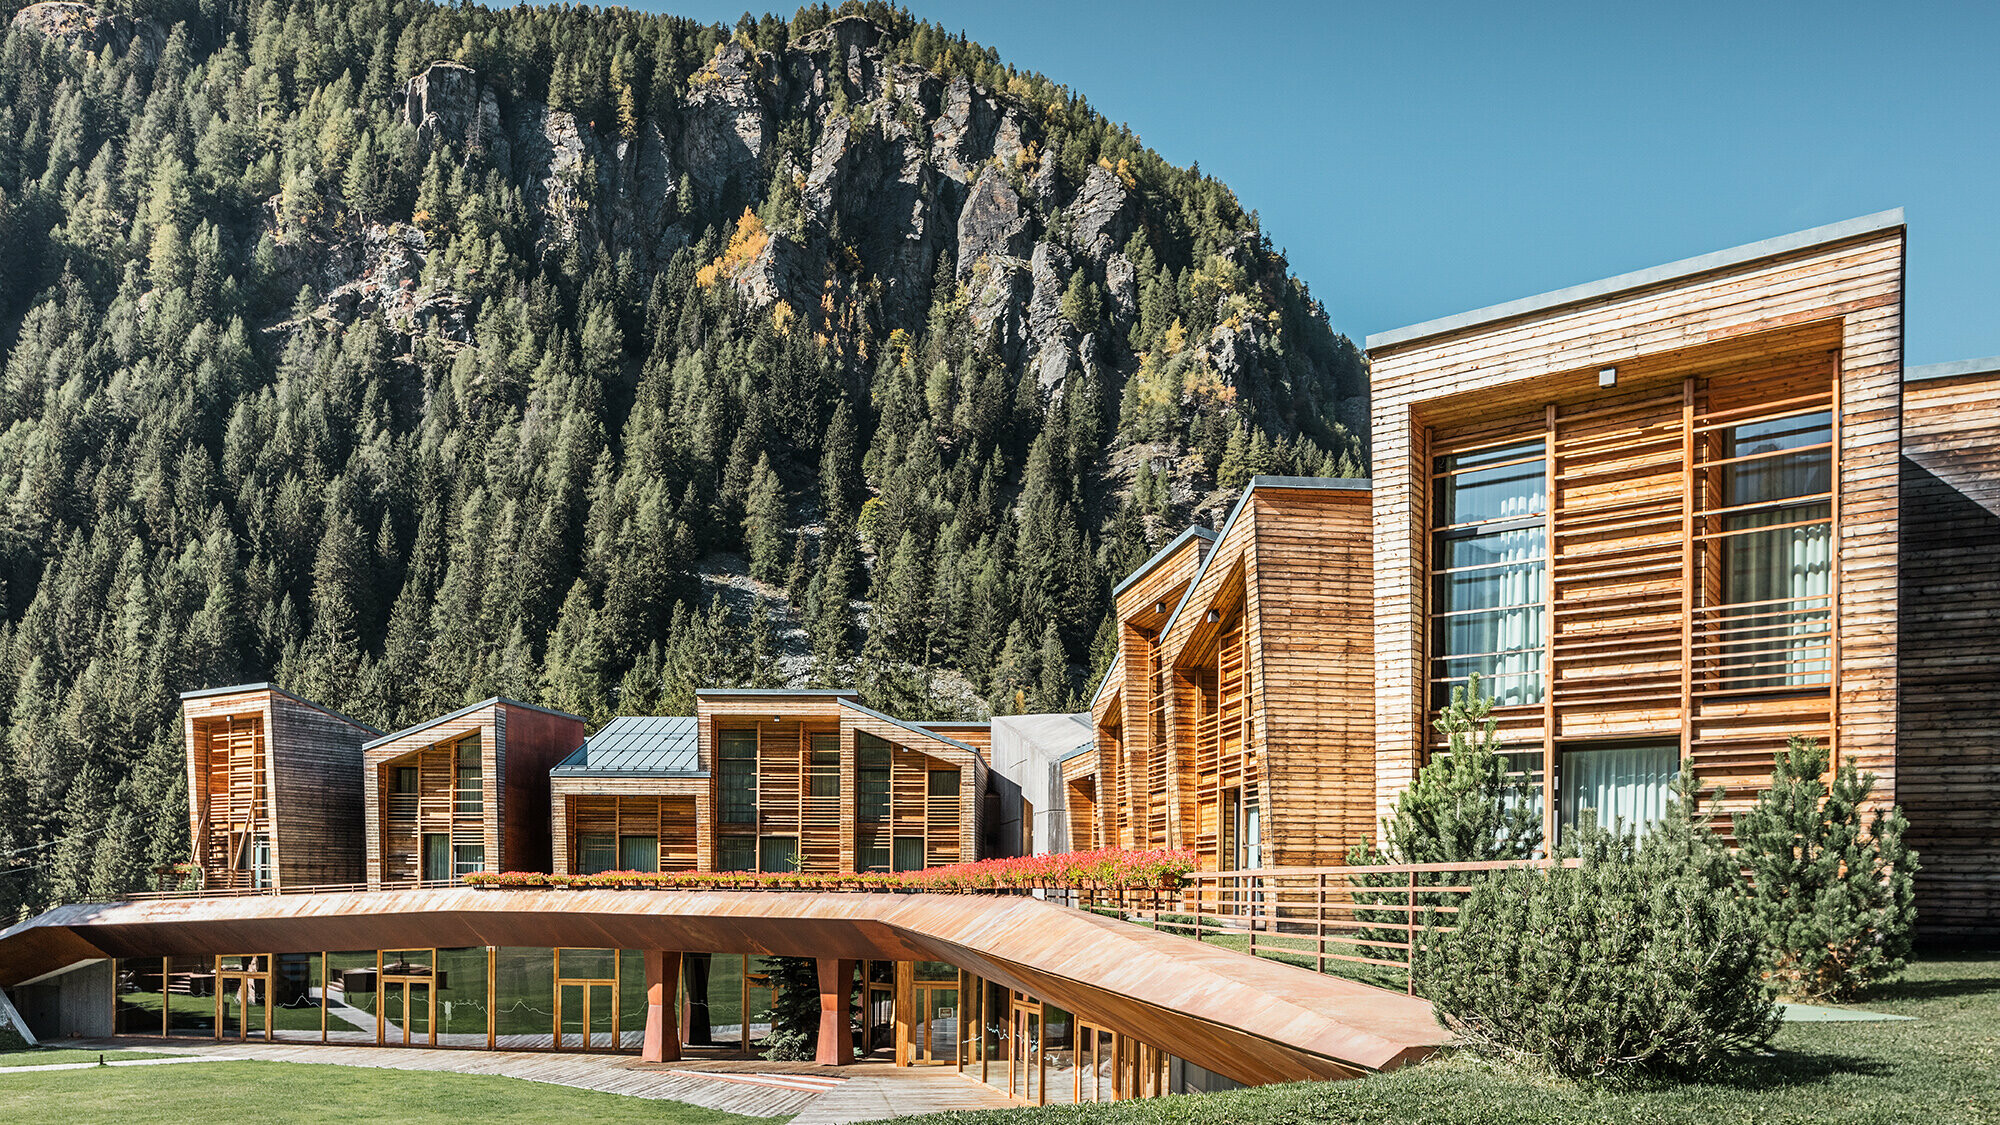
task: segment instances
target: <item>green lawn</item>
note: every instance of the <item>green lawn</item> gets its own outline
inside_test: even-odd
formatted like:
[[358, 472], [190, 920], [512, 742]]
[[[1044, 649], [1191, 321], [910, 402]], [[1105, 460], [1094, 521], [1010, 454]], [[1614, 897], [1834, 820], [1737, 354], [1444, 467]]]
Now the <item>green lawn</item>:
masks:
[[124, 1061], [176, 1057], [170, 1053], [121, 1050], [113, 1051], [55, 1048], [31, 1048], [23, 1050], [0, 1051], [0, 1068], [38, 1066], [86, 1062], [96, 1063], [101, 1055], [108, 1061]]
[[1879, 987], [1855, 1007], [1919, 1017], [1916, 1022], [1791, 1024], [1780, 1033], [1772, 1053], [1718, 1079], [1623, 1090], [1572, 1084], [1452, 1056], [1385, 1075], [1350, 1082], [1291, 1084], [1218, 1094], [1136, 1101], [1096, 1107], [1052, 1106], [1044, 1109], [902, 1118], [897, 1125], [1040, 1125], [1047, 1122], [1157, 1123], [1179, 1125], [1334, 1125], [1523, 1125], [1560, 1122], [1817, 1124], [1821, 1123], [1954, 1125], [2000, 1121], [2000, 956], [1984, 955], [1927, 957], [1898, 981]]
[[436, 1122], [442, 1125], [561, 1121], [663, 1125], [728, 1125], [777, 1120], [743, 1117], [678, 1103], [599, 1093], [502, 1077], [291, 1063], [222, 1061], [157, 1067], [112, 1068], [0, 1075], [0, 1100], [8, 1123], [116, 1121], [124, 1125], [186, 1125], [191, 1121], [348, 1122], [373, 1121]]

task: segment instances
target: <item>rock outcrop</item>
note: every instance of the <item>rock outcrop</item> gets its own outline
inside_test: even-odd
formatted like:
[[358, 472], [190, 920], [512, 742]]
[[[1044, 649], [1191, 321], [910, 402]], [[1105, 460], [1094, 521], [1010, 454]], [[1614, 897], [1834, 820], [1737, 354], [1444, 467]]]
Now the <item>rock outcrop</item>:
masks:
[[[730, 284], [753, 307], [785, 306], [851, 357], [867, 354], [866, 333], [923, 322], [940, 277], [959, 287], [971, 325], [1002, 361], [1054, 397], [1081, 371], [1115, 382], [1139, 368], [1127, 342], [1140, 317], [1142, 276], [1123, 251], [1140, 229], [1162, 237], [1126, 165], [1094, 164], [1064, 176], [1058, 154], [1045, 148], [1038, 109], [959, 76], [946, 77], [886, 56], [881, 29], [863, 18], [847, 16], [773, 53], [726, 41], [692, 77], [677, 109], [659, 119], [649, 115], [623, 136], [565, 110], [505, 95], [464, 64], [439, 60], [410, 77], [401, 90], [401, 117], [415, 132], [420, 158], [445, 150], [467, 165], [497, 172], [519, 191], [536, 256], [627, 254], [656, 271], [710, 229], [725, 241], [748, 206], [770, 224], [753, 250], [708, 270], [706, 284]], [[450, 295], [418, 293], [425, 233], [411, 229], [347, 233], [351, 245], [321, 256], [346, 272], [308, 280], [340, 301], [339, 316], [392, 310], [399, 325], [452, 317]], [[1276, 324], [1238, 315], [1247, 297], [1226, 294], [1204, 338], [1188, 340], [1229, 386], [1255, 380], [1261, 353], [1275, 342]], [[1224, 250], [1253, 286], [1283, 283], [1248, 244]], [[1064, 297], [1072, 288], [1087, 292], [1094, 316], [1064, 315]], [[82, 9], [77, 4], [40, 4], [35, 9]], [[1253, 305], [1275, 308], [1274, 289]], [[1343, 411], [1366, 394], [1357, 384]]]
[[166, 38], [156, 25], [120, 14], [101, 14], [95, 5], [59, 0], [49, 0], [22, 8], [13, 18], [13, 27], [31, 29], [75, 49], [95, 53], [109, 48], [120, 55], [136, 47], [149, 58], [157, 58]]

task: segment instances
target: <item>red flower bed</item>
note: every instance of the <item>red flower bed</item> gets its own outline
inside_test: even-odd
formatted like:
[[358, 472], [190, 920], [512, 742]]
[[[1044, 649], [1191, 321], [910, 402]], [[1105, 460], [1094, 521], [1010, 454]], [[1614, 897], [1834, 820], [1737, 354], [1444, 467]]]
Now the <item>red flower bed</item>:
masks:
[[462, 877], [468, 885], [491, 887], [649, 888], [702, 890], [733, 889], [888, 890], [954, 893], [1049, 889], [1140, 889], [1176, 887], [1195, 866], [1191, 850], [1135, 851], [1112, 849], [995, 859], [902, 872], [837, 873], [665, 872], [614, 871], [588, 875], [560, 875], [531, 872], [472, 873]]

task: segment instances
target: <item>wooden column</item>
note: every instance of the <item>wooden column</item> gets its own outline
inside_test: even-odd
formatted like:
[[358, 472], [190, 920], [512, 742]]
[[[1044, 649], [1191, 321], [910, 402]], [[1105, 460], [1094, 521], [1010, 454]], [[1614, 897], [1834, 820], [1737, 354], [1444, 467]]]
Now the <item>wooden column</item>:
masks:
[[647, 1012], [641, 1060], [648, 1062], [667, 1062], [681, 1060], [681, 1036], [673, 1012], [681, 965], [681, 953], [649, 950], [643, 953], [646, 978]]
[[853, 1063], [853, 1038], [849, 1025], [849, 1014], [857, 962], [852, 959], [819, 958], [816, 963], [820, 1001], [820, 1022], [815, 1063], [825, 1066], [844, 1066]]

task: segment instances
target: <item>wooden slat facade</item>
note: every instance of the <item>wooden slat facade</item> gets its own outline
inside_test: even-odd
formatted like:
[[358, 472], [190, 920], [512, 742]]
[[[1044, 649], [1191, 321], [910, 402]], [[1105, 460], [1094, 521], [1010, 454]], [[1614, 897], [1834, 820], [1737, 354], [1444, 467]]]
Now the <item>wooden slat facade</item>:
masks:
[[189, 781], [190, 829], [194, 862], [201, 866], [206, 887], [248, 888], [256, 881], [260, 841], [268, 842], [267, 879], [276, 887], [358, 882], [362, 876], [361, 805], [361, 745], [379, 732], [266, 684], [235, 690], [191, 693], [183, 698], [183, 721]]
[[[453, 848], [476, 845], [482, 850], [484, 870], [548, 871], [552, 861], [549, 771], [583, 742], [586, 726], [581, 718], [497, 698], [378, 740], [363, 751], [363, 777], [367, 882], [371, 886], [422, 879], [424, 835], [445, 835]], [[480, 763], [478, 785], [458, 786], [457, 749], [476, 744]], [[415, 769], [415, 789], [398, 792], [399, 769]]]
[[[1750, 799], [1789, 734], [1814, 735], [1877, 776], [1884, 801], [1898, 795], [1896, 601], [1899, 540], [1897, 468], [1901, 381], [1903, 228], [1901, 219], [1730, 263], [1373, 347], [1376, 638], [1376, 812], [1384, 816], [1438, 741], [1432, 726], [1438, 700], [1430, 630], [1434, 475], [1441, 458], [1539, 441], [1546, 486], [1539, 699], [1495, 710], [1515, 748], [1538, 751], [1548, 809], [1558, 797], [1555, 764], [1563, 749], [1634, 743], [1677, 746], [1705, 783], [1728, 785], [1733, 806]], [[1832, 475], [1820, 499], [1831, 510], [1831, 589], [1812, 611], [1774, 606], [1785, 640], [1742, 624], [1758, 607], [1721, 606], [1719, 547], [1730, 515], [1717, 489], [1721, 433], [1731, 425], [1821, 409], [1832, 413]], [[1782, 688], [1755, 682], [1745, 669], [1769, 664]]]
[[1898, 796], [1910, 821], [1908, 841], [1922, 856], [1917, 878], [1920, 928], [1934, 938], [1989, 941], [2000, 934], [2000, 747], [2000, 715], [1990, 701], [2000, 674], [2000, 370], [1905, 382], [1903, 414], [1901, 604], [1899, 622]]
[[[1230, 867], [1249, 857], [1253, 828], [1260, 833], [1259, 862], [1276, 865], [1333, 863], [1370, 836], [1374, 808], [1370, 500], [1365, 482], [1258, 477], [1247, 491], [1218, 539], [1192, 541], [1179, 557], [1160, 560], [1117, 598], [1121, 648], [1093, 711], [1098, 751], [1089, 802], [1095, 809], [1094, 845], [1191, 848], [1204, 868]], [[1066, 767], [1064, 775], [1074, 802], [1084, 775]]]

